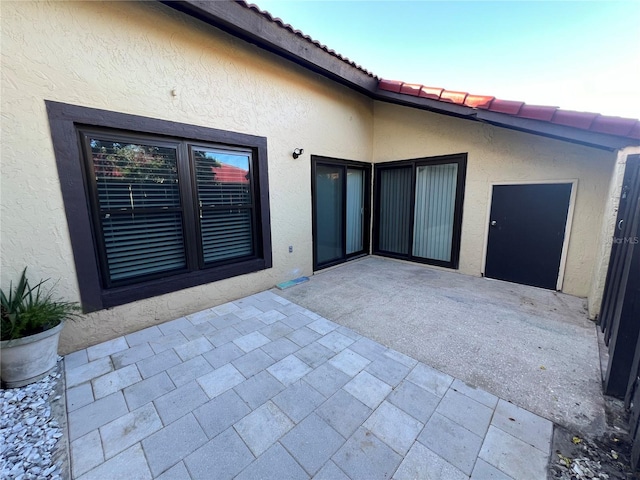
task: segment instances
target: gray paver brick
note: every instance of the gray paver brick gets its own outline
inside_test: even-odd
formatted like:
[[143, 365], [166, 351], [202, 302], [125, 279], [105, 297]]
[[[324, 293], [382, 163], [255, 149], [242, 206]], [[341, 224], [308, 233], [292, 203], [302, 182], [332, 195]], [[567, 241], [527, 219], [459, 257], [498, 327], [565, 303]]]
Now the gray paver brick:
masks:
[[110, 458], [162, 428], [162, 423], [153, 405], [149, 403], [99, 428], [105, 457]]
[[217, 306], [212, 309], [216, 314], [221, 315], [225, 315], [240, 310], [240, 307], [239, 307], [232, 302], [227, 302], [227, 303]]
[[226, 314], [210, 320], [209, 321], [213, 326], [219, 329], [224, 329], [237, 324], [243, 321], [238, 317], [232, 313]]
[[293, 332], [293, 329], [280, 321], [277, 321], [260, 329], [260, 333], [261, 333], [265, 336], [271, 340], [276, 340], [283, 337], [288, 335]]
[[175, 387], [165, 371], [161, 373], [130, 386], [123, 390], [126, 401], [130, 410], [134, 410], [147, 403], [175, 389]]
[[240, 318], [244, 320], [254, 317], [264, 312], [252, 305], [248, 305], [250, 306], [246, 306], [239, 308], [241, 309], [233, 312], [233, 313]]
[[411, 415], [422, 423], [426, 423], [440, 402], [441, 398], [419, 387], [411, 382], [404, 381], [389, 395], [388, 400], [392, 403]]
[[334, 351], [324, 346], [317, 342], [313, 342], [297, 351], [294, 355], [311, 367], [314, 368], [322, 364], [335, 355]]
[[305, 346], [322, 337], [321, 335], [314, 331], [309, 329], [306, 327], [302, 327], [287, 334], [286, 337], [301, 347]]
[[329, 360], [330, 364], [352, 377], [356, 375], [370, 363], [370, 360], [347, 348]]
[[305, 376], [302, 379], [326, 397], [330, 397], [339, 389], [352, 379], [350, 376], [339, 370], [328, 363], [324, 363]]
[[273, 402], [292, 419], [295, 423], [299, 422], [325, 401], [325, 398], [318, 392], [306, 383], [298, 380], [273, 398]]
[[234, 387], [234, 391], [253, 409], [258, 407], [276, 395], [285, 388], [282, 384], [266, 371], [262, 371]]
[[356, 341], [364, 337], [351, 329], [344, 326], [340, 326], [335, 330], [342, 334]]
[[430, 367], [422, 363], [418, 363], [407, 376], [406, 379], [409, 380], [422, 388], [440, 397], [444, 395], [453, 381], [453, 377]]
[[100, 436], [98, 430], [94, 430], [89, 433], [77, 439], [70, 444], [71, 463], [73, 477], [76, 478], [104, 462], [104, 456]]
[[187, 480], [191, 478], [183, 462], [181, 461], [163, 473], [159, 476], [155, 477], [157, 480]]
[[349, 348], [353, 351], [372, 361], [374, 361], [382, 358], [386, 358], [386, 353], [388, 349], [382, 345], [366, 337], [362, 337], [351, 345]]
[[314, 475], [344, 443], [343, 437], [325, 422], [317, 414], [311, 414], [286, 434], [280, 441], [309, 474]]
[[313, 478], [313, 480], [351, 480], [345, 473], [336, 466], [334, 462], [330, 460], [325, 464], [322, 468]]
[[336, 329], [338, 326], [337, 324], [324, 318], [320, 318], [316, 320], [306, 326], [316, 332], [322, 335], [326, 335]]
[[[298, 305], [293, 303], [288, 303], [290, 304], [282, 305], [276, 309], [288, 316], [290, 316], [294, 314], [301, 314], [301, 312], [307, 310], [301, 306]], [[311, 319], [308, 320], [311, 321]]]
[[200, 426], [192, 414], [188, 414], [142, 441], [142, 446], [147, 457], [151, 471], [156, 476], [163, 472], [206, 443], [207, 438]]
[[243, 335], [234, 328], [230, 326], [227, 326], [217, 331], [212, 334], [205, 336], [215, 347], [219, 347], [238, 338]]
[[166, 335], [149, 341], [150, 346], [156, 354], [160, 353], [188, 342], [187, 338], [179, 331], [177, 331]]
[[198, 449], [184, 460], [188, 470], [193, 480], [208, 480], [215, 479], [224, 480], [231, 479], [253, 461], [254, 457], [246, 446], [242, 441], [234, 430], [230, 428]]
[[199, 407], [195, 409], [193, 413], [207, 436], [211, 439], [224, 431], [245, 416], [251, 411], [235, 391], [229, 390]]
[[491, 424], [528, 444], [532, 445], [545, 453], [549, 452], [552, 438], [553, 428], [552, 422], [514, 405], [501, 399], [498, 402]]
[[477, 435], [483, 437], [486, 433], [493, 414], [492, 409], [452, 389], [449, 389], [438, 406], [436, 411], [466, 428]]
[[93, 361], [110, 355], [117, 352], [127, 349], [129, 347], [124, 337], [118, 337], [118, 338], [101, 343], [87, 348], [87, 353], [89, 361]]
[[289, 339], [283, 337], [275, 340], [261, 347], [261, 350], [268, 354], [274, 361], [278, 361], [290, 354], [295, 353], [300, 347]]
[[114, 354], [111, 357], [115, 368], [118, 369], [154, 355], [155, 353], [147, 343], [143, 343]]
[[158, 325], [158, 327], [165, 336], [173, 334], [179, 331], [184, 328], [188, 327], [192, 325], [186, 318], [182, 317], [171, 321], [168, 321]]
[[356, 377], [345, 385], [344, 389], [370, 408], [375, 409], [387, 396], [392, 391], [392, 387], [365, 371], [359, 373]]
[[94, 401], [93, 391], [91, 385], [88, 383], [84, 383], [74, 387], [67, 389], [66, 394], [67, 411], [70, 412], [89, 404]]
[[360, 427], [337, 452], [332, 458], [338, 467], [354, 479], [361, 479], [374, 480], [391, 478], [403, 458], [395, 452], [365, 428]]
[[232, 341], [245, 352], [249, 352], [266, 344], [271, 340], [259, 332], [254, 331], [254, 332], [248, 334], [234, 340]]
[[193, 381], [155, 399], [154, 402], [156, 408], [164, 425], [168, 425], [177, 419], [187, 414], [197, 407], [208, 401], [208, 397], [199, 385]]
[[111, 372], [92, 380], [93, 391], [96, 399], [102, 398], [125, 388], [126, 387], [138, 382], [142, 379], [136, 365], [129, 365], [118, 370]]
[[126, 334], [125, 338], [129, 346], [133, 347], [137, 345], [146, 343], [150, 341], [158, 338], [163, 335], [160, 329], [156, 326], [152, 326], [127, 335]]
[[350, 394], [341, 389], [317, 409], [316, 413], [320, 416], [345, 438], [349, 438], [371, 414], [372, 410]]
[[255, 332], [260, 329], [264, 327], [264, 323], [256, 318], [248, 318], [250, 319], [243, 320], [234, 326], [235, 329], [243, 335], [247, 335], [247, 334]]
[[365, 370], [386, 383], [394, 387], [400, 383], [409, 372], [410, 368], [396, 361], [389, 358], [381, 358], [374, 361], [365, 368]]
[[66, 372], [66, 381], [67, 389], [76, 386], [112, 371], [113, 367], [110, 357], [104, 357], [97, 360], [77, 366], [77, 367], [70, 369]]
[[419, 436], [418, 441], [437, 454], [462, 471], [467, 475], [471, 474], [474, 464], [482, 443], [482, 438], [474, 434], [468, 430], [438, 413], [434, 413]]
[[[441, 480], [467, 480], [469, 476], [464, 473], [436, 454], [420, 443], [416, 442], [405, 457], [392, 479], [396, 480], [414, 480], [418, 479]], [[481, 480], [489, 480], [487, 477]]]
[[217, 331], [217, 328], [207, 321], [202, 322], [182, 329], [181, 332], [188, 340], [195, 340], [201, 337], [213, 334]]
[[219, 368], [246, 353], [232, 343], [227, 343], [202, 355], [214, 368]]
[[244, 381], [245, 377], [231, 364], [227, 364], [214, 371], [204, 375], [198, 378], [197, 381], [209, 398], [213, 398], [230, 389]]
[[183, 362], [189, 360], [213, 349], [213, 345], [204, 337], [200, 337], [196, 339], [175, 347], [175, 351]]
[[395, 451], [401, 455], [405, 455], [409, 450], [424, 426], [421, 422], [419, 422], [411, 416], [390, 403], [385, 401], [380, 405], [364, 423], [363, 426], [375, 434], [378, 438], [382, 440]]
[[143, 378], [148, 378], [168, 369], [182, 362], [173, 350], [167, 350], [153, 356], [142, 360], [136, 363], [137, 366]]
[[203, 323], [207, 323], [210, 320], [217, 318], [219, 316], [211, 309], [207, 309], [185, 316], [193, 325], [198, 325]]
[[491, 465], [486, 462], [480, 458], [478, 458], [474, 467], [470, 480], [513, 480], [513, 478], [507, 475], [503, 472]]
[[152, 476], [149, 470], [148, 465], [143, 452], [139, 444], [136, 444], [118, 455], [114, 457], [78, 478], [78, 480], [93, 480], [116, 479], [139, 480], [150, 480]]
[[290, 355], [271, 366], [267, 369], [273, 376], [286, 386], [298, 380], [311, 371], [311, 368], [305, 363], [293, 355]]
[[278, 442], [272, 446], [256, 460], [252, 463], [235, 478], [237, 480], [304, 480], [310, 478], [296, 461], [291, 456]]
[[498, 401], [498, 397], [474, 386], [468, 384], [457, 379], [451, 384], [451, 388], [484, 405], [494, 410]]
[[412, 369], [418, 362], [418, 361], [402, 353], [392, 349], [388, 349], [383, 355], [406, 366]]
[[83, 349], [78, 351], [68, 354], [64, 357], [64, 362], [65, 372], [70, 370], [81, 365], [88, 363], [87, 349]]
[[284, 309], [280, 308], [278, 310], [285, 314], [287, 318], [285, 318], [280, 321], [295, 330], [305, 326], [315, 321], [310, 318], [300, 313], [301, 308], [298, 308], [293, 311], [287, 312], [292, 309], [293, 304]]
[[338, 353], [353, 343], [354, 343], [354, 340], [336, 331], [332, 331], [318, 340], [318, 343], [332, 350], [333, 352]]
[[516, 480], [525, 480], [535, 478], [546, 478], [547, 473], [548, 453], [545, 453], [534, 447], [492, 425], [487, 433], [479, 456], [488, 463], [510, 476]]
[[260, 455], [264, 452], [283, 435], [293, 427], [293, 423], [273, 402], [269, 401], [242, 419], [233, 426], [256, 457]]
[[272, 309], [260, 314], [255, 317], [261, 321], [265, 324], [269, 325], [274, 323], [285, 318], [286, 316], [280, 312], [274, 309]]
[[69, 427], [69, 438], [72, 441], [107, 423], [116, 419], [128, 413], [127, 407], [123, 397], [122, 392], [117, 392], [78, 409], [69, 413], [68, 417]]
[[176, 386], [180, 386], [190, 382], [198, 377], [203, 375], [212, 371], [213, 367], [201, 356], [197, 356], [187, 361], [176, 365], [166, 370], [166, 372]]

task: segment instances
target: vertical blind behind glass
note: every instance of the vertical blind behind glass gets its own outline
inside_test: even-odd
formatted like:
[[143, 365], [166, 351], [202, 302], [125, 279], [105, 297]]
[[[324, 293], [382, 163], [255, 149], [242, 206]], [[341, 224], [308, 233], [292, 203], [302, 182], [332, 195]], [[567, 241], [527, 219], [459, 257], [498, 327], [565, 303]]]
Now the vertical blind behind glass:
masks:
[[411, 197], [412, 187], [411, 183], [412, 167], [402, 167], [398, 168], [380, 170], [379, 231], [379, 239], [378, 246], [381, 251], [408, 255], [409, 247], [411, 220]]
[[347, 171], [346, 220], [347, 237], [346, 240], [346, 254], [350, 254], [355, 252], [359, 252], [363, 250], [364, 203], [364, 171], [359, 169], [354, 169], [348, 168]]

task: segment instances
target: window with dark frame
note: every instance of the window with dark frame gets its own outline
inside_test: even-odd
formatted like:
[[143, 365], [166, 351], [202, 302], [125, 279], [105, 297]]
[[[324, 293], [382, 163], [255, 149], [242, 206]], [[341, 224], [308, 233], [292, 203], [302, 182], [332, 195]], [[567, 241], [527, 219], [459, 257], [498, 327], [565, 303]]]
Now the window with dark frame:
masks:
[[[272, 267], [266, 148], [266, 138], [57, 103], [46, 101], [80, 288], [83, 311], [88, 312]], [[68, 141], [75, 136], [79, 142]]]

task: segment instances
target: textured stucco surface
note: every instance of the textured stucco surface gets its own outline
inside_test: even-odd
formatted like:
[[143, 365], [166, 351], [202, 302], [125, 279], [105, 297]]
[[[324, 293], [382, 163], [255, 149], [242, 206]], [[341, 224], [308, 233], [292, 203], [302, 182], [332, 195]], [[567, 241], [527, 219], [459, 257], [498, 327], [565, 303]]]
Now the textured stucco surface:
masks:
[[[271, 287], [276, 283], [312, 272], [310, 153], [370, 162], [372, 141], [372, 101], [221, 32], [155, 3], [37, 2], [2, 2], [2, 267], [1, 278], [3, 287], [27, 264], [32, 278], [50, 277], [58, 282], [58, 294], [76, 301], [79, 297], [76, 275], [44, 102], [45, 99], [267, 137], [274, 269], [193, 288], [91, 314], [81, 322], [69, 323], [62, 335], [60, 352], [64, 353]], [[305, 155], [294, 161], [290, 154], [295, 147], [305, 148]], [[178, 96], [170, 94], [176, 87]]]
[[594, 268], [602, 253], [599, 248], [600, 234], [604, 210], [609, 194], [609, 185], [616, 159], [616, 154], [555, 140], [408, 108], [376, 102], [374, 120], [374, 162], [416, 158], [466, 152], [468, 157], [461, 240], [460, 272], [476, 276], [481, 275], [485, 240], [489, 223], [488, 214], [492, 183], [525, 182], [577, 179], [577, 194], [569, 242], [562, 292], [582, 297], [588, 296], [593, 280]]

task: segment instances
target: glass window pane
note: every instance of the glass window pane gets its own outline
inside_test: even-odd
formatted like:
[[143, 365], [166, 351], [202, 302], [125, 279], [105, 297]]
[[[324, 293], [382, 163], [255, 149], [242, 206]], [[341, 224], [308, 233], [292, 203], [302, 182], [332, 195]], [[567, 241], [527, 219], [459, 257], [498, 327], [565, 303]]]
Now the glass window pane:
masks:
[[364, 171], [360, 169], [347, 168], [347, 180], [346, 213], [347, 217], [346, 222], [347, 227], [346, 254], [363, 251], [364, 209]]
[[413, 247], [413, 255], [422, 258], [446, 261], [451, 261], [451, 253], [457, 181], [457, 163], [416, 167], [415, 217]]
[[223, 210], [203, 210], [201, 220], [202, 245], [204, 259], [206, 263], [253, 255], [253, 241], [251, 215], [251, 209], [225, 209]]
[[223, 205], [245, 205], [251, 203], [251, 192], [250, 169], [251, 157], [248, 152], [238, 152], [209, 149], [193, 149], [193, 156], [196, 167], [196, 180], [198, 191], [198, 199], [202, 207], [209, 207]]
[[391, 168], [380, 169], [379, 232], [378, 247], [380, 251], [407, 255], [409, 251], [411, 219], [412, 184], [411, 186], [412, 167]]
[[316, 166], [316, 189], [315, 193], [316, 211], [316, 239], [315, 243], [317, 264], [321, 265], [344, 257], [342, 244], [343, 240], [343, 181], [344, 169], [341, 167], [321, 165]]

